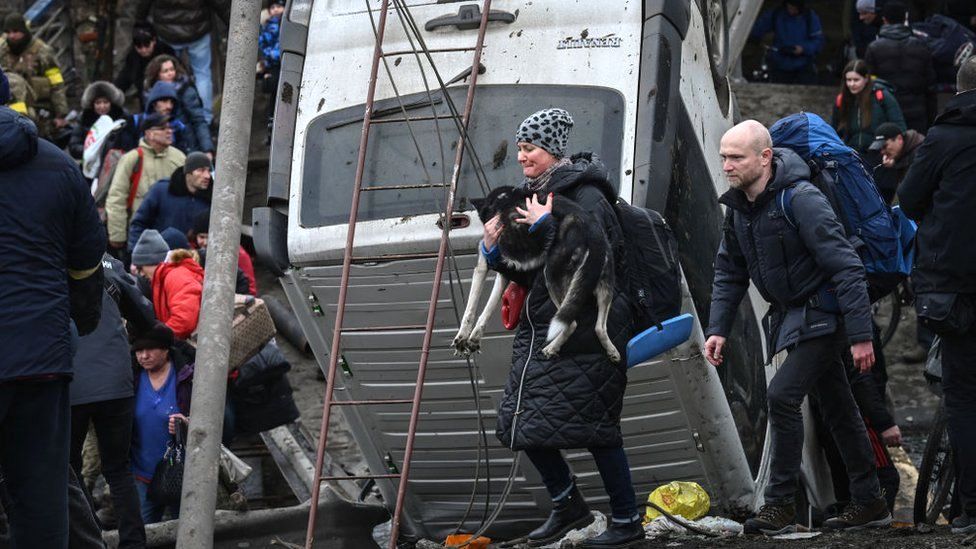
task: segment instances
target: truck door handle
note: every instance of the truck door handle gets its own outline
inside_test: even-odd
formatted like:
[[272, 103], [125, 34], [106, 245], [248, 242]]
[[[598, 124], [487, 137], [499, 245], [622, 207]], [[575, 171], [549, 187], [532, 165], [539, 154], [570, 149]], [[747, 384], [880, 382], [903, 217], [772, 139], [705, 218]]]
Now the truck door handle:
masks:
[[[477, 4], [461, 5], [456, 15], [446, 15], [434, 18], [425, 23], [425, 31], [432, 31], [438, 28], [448, 26], [453, 26], [460, 30], [470, 30], [479, 28], [482, 15], [480, 8]], [[496, 21], [511, 25], [516, 19], [516, 15], [512, 13], [501, 10], [490, 10], [488, 16], [488, 22]]]
[[[450, 229], [460, 229], [468, 227], [470, 224], [470, 218], [465, 214], [453, 214], [450, 219]], [[439, 229], [443, 230], [444, 222], [444, 217], [442, 214], [436, 224]]]

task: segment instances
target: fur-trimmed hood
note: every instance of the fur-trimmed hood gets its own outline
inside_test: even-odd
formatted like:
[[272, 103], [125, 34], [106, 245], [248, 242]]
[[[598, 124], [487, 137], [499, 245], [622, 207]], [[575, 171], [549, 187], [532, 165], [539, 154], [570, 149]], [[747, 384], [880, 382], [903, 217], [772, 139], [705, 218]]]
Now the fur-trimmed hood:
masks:
[[123, 92], [109, 81], [95, 81], [86, 88], [82, 96], [81, 103], [82, 110], [93, 110], [94, 100], [99, 97], [104, 97], [108, 99], [114, 107], [123, 108], [125, 97]]

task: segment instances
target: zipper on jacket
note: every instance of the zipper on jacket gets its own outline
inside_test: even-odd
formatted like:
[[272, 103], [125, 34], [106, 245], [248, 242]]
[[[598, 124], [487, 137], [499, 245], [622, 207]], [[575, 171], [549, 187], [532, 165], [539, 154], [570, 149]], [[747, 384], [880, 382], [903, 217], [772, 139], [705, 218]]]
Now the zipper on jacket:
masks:
[[792, 293], [794, 289], [790, 274], [789, 264], [787, 256], [787, 249], [784, 236], [781, 232], [778, 236], [778, 238], [780, 249], [783, 259], [783, 265], [785, 280], [788, 290]]
[[534, 347], [535, 330], [531, 318], [529, 305], [531, 296], [531, 288], [525, 299], [526, 308], [525, 308], [527, 320], [530, 327], [530, 343], [527, 356], [520, 378], [515, 411], [513, 415], [513, 421], [511, 429], [511, 436], [510, 449], [514, 450], [517, 424], [518, 418], [521, 413], [521, 407], [524, 379], [528, 365], [532, 358]]

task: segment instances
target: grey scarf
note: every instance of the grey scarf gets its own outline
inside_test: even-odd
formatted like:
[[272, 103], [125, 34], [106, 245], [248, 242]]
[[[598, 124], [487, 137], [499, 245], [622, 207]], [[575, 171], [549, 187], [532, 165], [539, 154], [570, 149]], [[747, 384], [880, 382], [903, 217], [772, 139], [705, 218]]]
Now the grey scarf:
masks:
[[526, 188], [531, 191], [538, 192], [544, 189], [550, 181], [554, 172], [558, 169], [565, 166], [571, 165], [572, 161], [568, 157], [563, 157], [548, 168], [541, 174], [535, 178], [525, 178], [522, 184], [523, 188]]

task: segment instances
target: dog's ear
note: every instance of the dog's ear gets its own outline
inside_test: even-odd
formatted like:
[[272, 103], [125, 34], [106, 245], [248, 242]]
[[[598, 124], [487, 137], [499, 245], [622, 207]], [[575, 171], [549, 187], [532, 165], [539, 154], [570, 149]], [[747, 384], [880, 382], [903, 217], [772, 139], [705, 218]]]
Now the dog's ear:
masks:
[[470, 198], [470, 202], [476, 210], [480, 211], [486, 202], [486, 198]]

